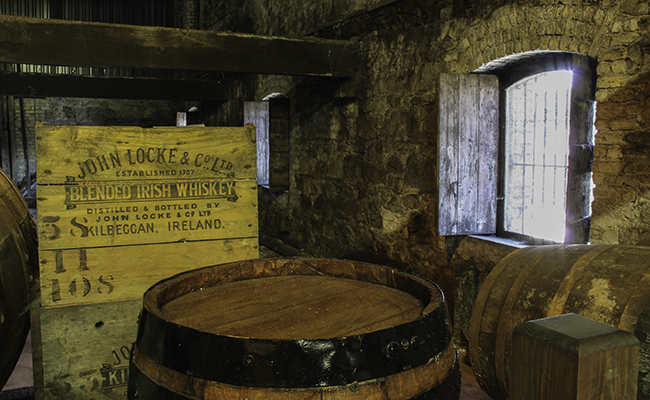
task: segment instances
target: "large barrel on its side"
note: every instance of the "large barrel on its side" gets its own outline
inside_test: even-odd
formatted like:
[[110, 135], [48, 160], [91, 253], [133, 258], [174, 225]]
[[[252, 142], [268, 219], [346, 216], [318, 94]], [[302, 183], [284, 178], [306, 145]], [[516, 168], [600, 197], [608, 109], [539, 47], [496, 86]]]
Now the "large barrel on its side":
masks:
[[0, 342], [2, 346], [0, 353], [0, 388], [7, 382], [23, 349], [29, 329], [29, 315], [28, 310], [31, 290], [37, 284], [38, 270], [36, 232], [35, 225], [24, 200], [13, 181], [0, 169]]
[[128, 391], [128, 399], [281, 399], [286, 400], [312, 398], [345, 399], [458, 399], [460, 394], [460, 377], [457, 352], [451, 340], [451, 330], [444, 297], [437, 285], [420, 277], [373, 264], [333, 259], [279, 258], [235, 262], [187, 272], [157, 283], [145, 293], [137, 338], [132, 355]]
[[575, 313], [619, 328], [634, 334], [641, 341], [639, 364], [638, 399], [650, 399], [650, 301], [650, 247], [617, 245], [557, 245], [553, 246], [533, 246], [517, 250], [502, 259], [489, 274], [481, 288], [473, 309], [470, 325], [469, 350], [470, 360], [478, 382], [488, 394], [496, 400], [508, 398], [508, 374], [513, 328], [525, 321], [569, 313]]

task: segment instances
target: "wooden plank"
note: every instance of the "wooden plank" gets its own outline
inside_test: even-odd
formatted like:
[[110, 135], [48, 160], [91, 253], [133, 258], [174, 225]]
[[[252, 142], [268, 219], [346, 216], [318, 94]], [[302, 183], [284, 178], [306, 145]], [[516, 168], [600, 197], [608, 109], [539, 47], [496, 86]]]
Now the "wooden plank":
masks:
[[99, 66], [137, 68], [152, 68], [249, 73], [349, 77], [357, 73], [359, 64], [358, 45], [351, 42], [311, 38], [290, 38], [170, 28], [94, 23], [18, 17], [2, 15], [0, 19], [0, 28], [3, 33], [0, 43], [0, 61], [43, 64]]
[[361, 281], [315, 275], [317, 276], [288, 276], [253, 279], [229, 283], [190, 293], [166, 304], [162, 309], [168, 319], [182, 325], [217, 334], [268, 339], [332, 338], [363, 334], [385, 329], [417, 319], [421, 316], [424, 306], [421, 301], [406, 293], [392, 288]]
[[494, 75], [479, 75], [479, 100], [480, 114], [478, 130], [479, 134], [478, 141], [479, 160], [478, 167], [478, 190], [479, 196], [477, 203], [477, 229], [483, 233], [496, 233], [498, 157], [499, 122], [498, 118], [499, 102], [499, 86], [498, 77]]
[[[37, 153], [39, 157], [38, 217], [40, 228], [40, 246], [43, 250], [66, 249], [173, 242], [181, 239], [185, 241], [251, 237], [257, 237], [257, 200], [255, 176], [255, 145], [252, 140], [254, 133], [236, 134], [238, 128], [125, 128], [113, 129], [109, 127], [42, 127], [37, 128]], [[120, 140], [113, 140], [118, 133]]]
[[440, 74], [440, 86], [439, 147], [439, 162], [438, 173], [439, 189], [438, 230], [440, 235], [456, 235], [458, 231], [457, 220], [458, 185], [458, 136], [458, 88], [459, 74]]
[[43, 362], [43, 382], [35, 382], [35, 386], [43, 388], [45, 398], [88, 399], [93, 398], [97, 400], [110, 399], [125, 399], [128, 379], [130, 351], [137, 335], [137, 318], [141, 308], [141, 300], [124, 301], [80, 306], [41, 309], [41, 338]]
[[270, 155], [269, 136], [269, 102], [258, 102], [246, 101], [244, 104], [244, 123], [251, 123], [255, 125], [257, 138], [257, 181], [259, 185], [265, 186], [269, 186], [269, 159]]
[[458, 234], [481, 233], [476, 231], [477, 209], [477, 204], [480, 200], [480, 195], [478, 191], [478, 165], [481, 161], [478, 157], [478, 120], [481, 116], [478, 101], [478, 75], [460, 75], [459, 80], [459, 106], [458, 111], [459, 115], [458, 164], [458, 200], [457, 204], [458, 226]]
[[439, 235], [487, 234], [496, 233], [496, 207], [498, 131], [498, 80], [496, 76], [475, 74], [471, 75], [441, 74], [440, 81], [439, 168]]
[[95, 98], [140, 99], [203, 100], [224, 101], [228, 98], [223, 89], [222, 85], [212, 80], [165, 79], [147, 78], [112, 77], [97, 77], [66, 75], [34, 74], [27, 74], [0, 72], [0, 95], [9, 95], [19, 97], [62, 97]]
[[36, 126], [38, 185], [105, 182], [159, 181], [168, 180], [185, 181], [199, 179], [219, 179], [254, 180], [256, 176], [255, 159], [255, 130], [252, 125], [247, 127], [245, 134], [237, 134], [244, 128], [210, 127], [176, 127], [142, 128], [136, 127]]
[[[38, 188], [38, 222], [40, 229], [39, 245], [42, 250], [134, 245], [173, 242], [180, 240], [190, 241], [250, 237], [256, 237], [258, 232], [257, 215], [257, 187], [255, 182], [230, 180], [205, 180], [194, 181], [162, 181], [151, 183], [130, 182], [117, 184], [61, 185], [42, 186]], [[151, 195], [143, 198], [145, 191]]]
[[[116, 249], [108, 247], [99, 248], [41, 251], [41, 295], [43, 307], [65, 306], [139, 299], [150, 286], [163, 279], [181, 272], [210, 265], [214, 265], [236, 260], [251, 259], [259, 257], [257, 238], [244, 238], [178, 243], [155, 244], [146, 246], [126, 246]], [[148, 257], [141, 257], [145, 252]]]

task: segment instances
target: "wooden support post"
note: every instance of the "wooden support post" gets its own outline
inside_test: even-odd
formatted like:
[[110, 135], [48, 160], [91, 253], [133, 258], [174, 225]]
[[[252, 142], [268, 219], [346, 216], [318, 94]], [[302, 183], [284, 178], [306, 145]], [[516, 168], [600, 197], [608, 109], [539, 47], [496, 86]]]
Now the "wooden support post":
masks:
[[611, 326], [574, 314], [565, 314], [560, 316], [523, 322], [514, 329], [512, 342], [513, 346], [510, 367], [510, 400], [525, 400], [572, 399], [578, 400], [636, 399], [637, 393], [639, 342], [634, 335]]

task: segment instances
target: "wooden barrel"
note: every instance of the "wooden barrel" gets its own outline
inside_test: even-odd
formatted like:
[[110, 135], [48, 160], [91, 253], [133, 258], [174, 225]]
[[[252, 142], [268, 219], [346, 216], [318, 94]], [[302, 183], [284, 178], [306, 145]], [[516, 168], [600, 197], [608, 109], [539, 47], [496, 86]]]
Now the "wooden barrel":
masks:
[[457, 352], [451, 340], [451, 330], [443, 294], [435, 284], [419, 277], [374, 264], [333, 259], [279, 258], [235, 262], [187, 272], [157, 283], [145, 293], [137, 338], [132, 354], [128, 390], [128, 399], [281, 399], [286, 400], [312, 398], [345, 399], [459, 399], [460, 379]]
[[29, 311], [30, 291], [36, 286], [38, 269], [36, 236], [35, 225], [24, 200], [15, 185], [7, 175], [0, 168], [0, 342], [2, 346], [0, 353], [0, 387], [4, 386], [10, 376], [23, 349], [29, 329]]
[[508, 398], [508, 375], [513, 329], [519, 324], [525, 321], [569, 313], [578, 314], [632, 333], [640, 340], [638, 399], [650, 399], [650, 341], [647, 337], [650, 330], [650, 247], [617, 245], [558, 245], [554, 246], [533, 246], [517, 250], [502, 259], [489, 274], [481, 288], [473, 309], [470, 325], [469, 350], [470, 361], [478, 382], [488, 394], [496, 400]]
[[24, 199], [18, 188], [11, 178], [0, 168], [0, 199], [7, 208], [9, 214], [5, 214], [17, 224], [22, 237], [20, 238], [26, 249], [27, 260], [30, 272], [32, 276], [31, 282], [38, 280], [39, 273], [37, 237], [36, 225]]

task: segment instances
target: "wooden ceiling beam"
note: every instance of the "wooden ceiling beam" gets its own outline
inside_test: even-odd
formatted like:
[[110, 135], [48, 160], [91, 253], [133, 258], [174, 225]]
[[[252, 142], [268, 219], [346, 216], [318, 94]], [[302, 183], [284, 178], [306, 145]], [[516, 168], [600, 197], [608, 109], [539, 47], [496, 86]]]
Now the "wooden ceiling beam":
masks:
[[359, 66], [358, 43], [315, 38], [292, 38], [169, 28], [56, 20], [0, 15], [0, 61], [9, 62], [61, 65], [213, 71], [242, 73], [350, 77], [357, 73]]
[[68, 97], [93, 98], [146, 99], [177, 100], [202, 100], [225, 101], [227, 97], [221, 84], [212, 80], [199, 80], [119, 77], [94, 77], [58, 74], [27, 74], [4, 72], [0, 72], [0, 95], [23, 97]]

